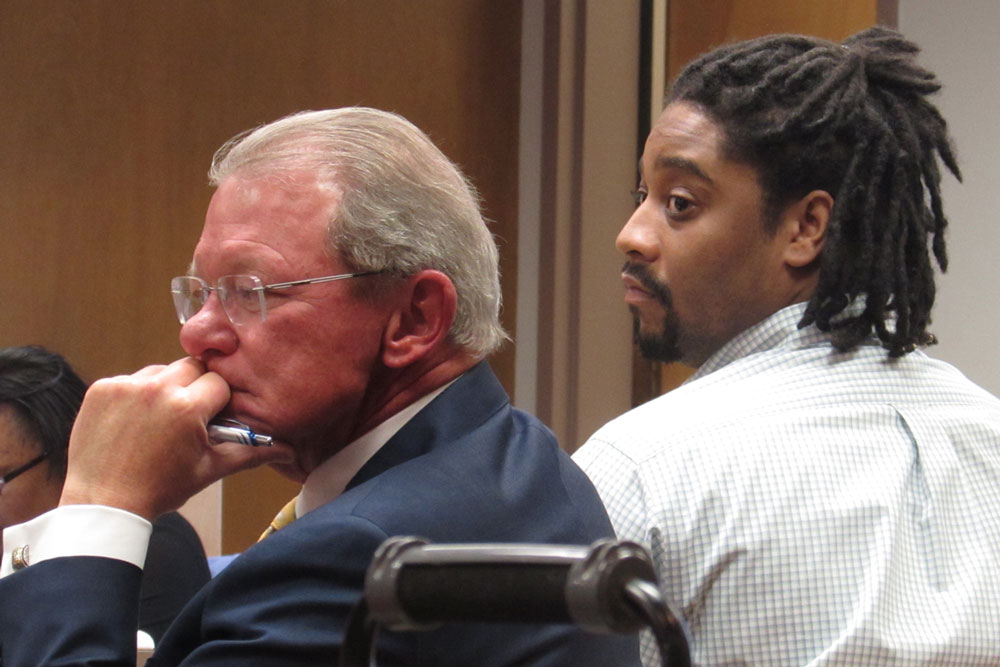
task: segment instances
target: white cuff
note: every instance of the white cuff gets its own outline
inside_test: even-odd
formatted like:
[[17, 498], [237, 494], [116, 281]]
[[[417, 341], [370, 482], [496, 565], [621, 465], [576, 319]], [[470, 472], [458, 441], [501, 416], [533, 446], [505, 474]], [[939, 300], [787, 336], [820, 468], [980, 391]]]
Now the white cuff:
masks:
[[3, 531], [3, 557], [0, 566], [0, 578], [13, 572], [12, 551], [19, 549], [29, 565], [53, 558], [71, 556], [96, 556], [116, 559], [131, 563], [142, 569], [153, 525], [142, 517], [120, 509], [96, 505], [69, 505], [59, 507], [22, 524], [9, 527]]

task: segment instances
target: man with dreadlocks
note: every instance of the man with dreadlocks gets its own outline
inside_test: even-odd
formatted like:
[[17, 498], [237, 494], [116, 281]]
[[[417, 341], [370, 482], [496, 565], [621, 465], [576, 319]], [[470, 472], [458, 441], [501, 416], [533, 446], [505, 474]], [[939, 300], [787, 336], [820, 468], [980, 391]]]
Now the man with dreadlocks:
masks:
[[[597, 432], [574, 456], [595, 482], [620, 537], [637, 540], [652, 549], [667, 600], [682, 612], [691, 636], [694, 661], [701, 664], [1000, 664], [1000, 401], [919, 349], [935, 341], [927, 329], [935, 293], [931, 251], [942, 270], [946, 261], [938, 160], [960, 177], [943, 118], [926, 98], [940, 88], [933, 74], [915, 64], [916, 46], [891, 30], [874, 27], [838, 44], [803, 36], [773, 36], [724, 47], [693, 61], [680, 76], [645, 144], [636, 211], [618, 236], [617, 247], [627, 256], [623, 276], [641, 350], [652, 359], [684, 362], [699, 369], [685, 385], [614, 420]], [[644, 659], [652, 665], [654, 653], [647, 644]]]

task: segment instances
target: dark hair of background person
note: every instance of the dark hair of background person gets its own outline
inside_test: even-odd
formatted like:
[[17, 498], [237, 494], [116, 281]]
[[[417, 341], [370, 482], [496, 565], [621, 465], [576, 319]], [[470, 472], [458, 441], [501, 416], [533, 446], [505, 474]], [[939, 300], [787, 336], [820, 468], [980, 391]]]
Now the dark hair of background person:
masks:
[[86, 384], [75, 372], [62, 356], [38, 346], [23, 346], [0, 349], [0, 403], [12, 406], [19, 422], [29, 439], [39, 444], [42, 452], [48, 454], [49, 474], [64, 480], [66, 473], [67, 451], [72, 427], [87, 388]]
[[[775, 225], [781, 208], [817, 189], [829, 192], [835, 201], [821, 258], [819, 282], [799, 326], [815, 323], [821, 330], [833, 332], [833, 344], [842, 351], [852, 349], [874, 331], [891, 356], [897, 357], [936, 340], [927, 330], [935, 294], [934, 273], [927, 240], [942, 271], [947, 268], [938, 156], [957, 179], [962, 180], [943, 117], [925, 97], [941, 89], [934, 75], [916, 64], [917, 46], [889, 28], [873, 27], [845, 40], [842, 45], [803, 35], [769, 36], [719, 49], [691, 62], [668, 92], [667, 102], [692, 102], [723, 128], [726, 157], [756, 169], [764, 195], [765, 224]], [[862, 313], [847, 306], [863, 303]]]

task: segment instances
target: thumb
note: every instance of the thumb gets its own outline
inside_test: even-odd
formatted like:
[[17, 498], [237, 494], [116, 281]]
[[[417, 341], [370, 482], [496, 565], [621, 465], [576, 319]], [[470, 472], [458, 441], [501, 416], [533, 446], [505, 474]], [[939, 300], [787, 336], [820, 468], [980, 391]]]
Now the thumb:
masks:
[[250, 446], [234, 443], [220, 443], [211, 445], [213, 472], [210, 476], [216, 478], [221, 478], [233, 473], [269, 464], [291, 464], [295, 462], [295, 453], [290, 445], [278, 441], [269, 446]]

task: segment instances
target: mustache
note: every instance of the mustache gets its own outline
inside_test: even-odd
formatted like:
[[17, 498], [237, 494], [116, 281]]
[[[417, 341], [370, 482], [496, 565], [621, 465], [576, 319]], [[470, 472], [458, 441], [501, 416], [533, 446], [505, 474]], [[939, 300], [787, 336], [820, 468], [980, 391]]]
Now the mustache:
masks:
[[622, 273], [636, 280], [662, 304], [666, 307], [672, 307], [672, 294], [668, 286], [653, 275], [647, 265], [631, 261], [626, 261], [622, 268]]

